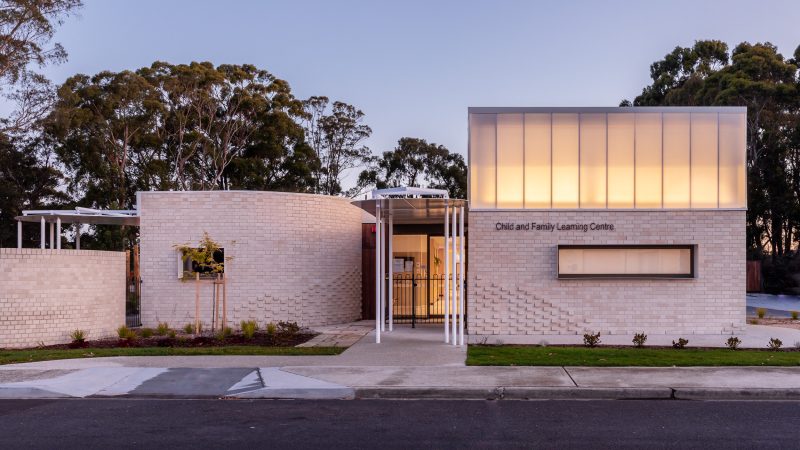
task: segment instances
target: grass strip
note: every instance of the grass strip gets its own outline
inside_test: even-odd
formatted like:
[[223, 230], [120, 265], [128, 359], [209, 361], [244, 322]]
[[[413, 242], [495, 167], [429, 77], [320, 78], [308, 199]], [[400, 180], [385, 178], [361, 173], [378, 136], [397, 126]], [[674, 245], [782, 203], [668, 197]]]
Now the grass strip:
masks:
[[174, 356], [197, 355], [246, 355], [269, 356], [339, 355], [347, 348], [341, 347], [271, 347], [249, 346], [230, 346], [228, 347], [160, 347], [98, 348], [63, 349], [30, 349], [20, 350], [6, 349], [0, 350], [0, 365], [18, 363], [52, 360], [99, 357], [126, 356]]
[[596, 348], [574, 347], [508, 345], [500, 346], [470, 345], [468, 349], [467, 365], [478, 366], [575, 366], [608, 367], [639, 366], [643, 367], [698, 366], [800, 366], [800, 351], [776, 351], [713, 349], [696, 349], [688, 348], [679, 350], [666, 348]]

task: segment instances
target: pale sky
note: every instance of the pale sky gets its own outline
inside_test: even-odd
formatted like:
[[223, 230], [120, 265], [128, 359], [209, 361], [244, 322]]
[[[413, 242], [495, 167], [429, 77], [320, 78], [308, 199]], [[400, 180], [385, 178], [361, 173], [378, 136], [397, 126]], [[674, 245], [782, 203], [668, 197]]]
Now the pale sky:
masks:
[[800, 43], [800, 5], [798, 1], [739, 0], [623, 1], [314, 1], [86, 0], [79, 17], [70, 18], [55, 35], [69, 53], [69, 61], [45, 72], [56, 83], [75, 73], [93, 74], [103, 70], [137, 69], [158, 60], [179, 63], [208, 60], [214, 63], [251, 63], [289, 82], [297, 98], [321, 94], [362, 108], [374, 133], [367, 143], [374, 153], [392, 149], [400, 136], [420, 137], [465, 154], [467, 138], [467, 106], [616, 106], [622, 98], [633, 98], [649, 81], [649, 65], [677, 46], [690, 46], [697, 39], [722, 39], [732, 47], [742, 41], [771, 41], [788, 58]]

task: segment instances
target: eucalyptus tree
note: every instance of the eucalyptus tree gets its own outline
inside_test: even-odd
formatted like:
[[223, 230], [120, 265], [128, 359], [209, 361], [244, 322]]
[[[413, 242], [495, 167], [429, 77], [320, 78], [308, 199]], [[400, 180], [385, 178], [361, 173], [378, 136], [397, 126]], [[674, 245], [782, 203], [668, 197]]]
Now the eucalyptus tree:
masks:
[[373, 157], [369, 159], [367, 168], [360, 173], [354, 193], [359, 193], [371, 187], [379, 189], [399, 186], [418, 187], [424, 187], [447, 190], [451, 198], [465, 198], [466, 188], [467, 168], [462, 156], [455, 153], [450, 153], [446, 147], [417, 138], [405, 137], [398, 140], [398, 144], [393, 150], [384, 152], [380, 157]]
[[331, 104], [328, 98], [323, 96], [314, 96], [304, 102], [306, 115], [304, 124], [307, 142], [319, 161], [319, 165], [313, 172], [315, 192], [330, 195], [337, 195], [343, 193], [342, 182], [347, 171], [362, 165], [370, 158], [370, 150], [363, 143], [372, 133], [371, 127], [363, 123], [364, 113], [355, 107], [344, 102], [336, 101]]
[[164, 156], [159, 150], [158, 137], [154, 130], [159, 126], [159, 116], [163, 107], [156, 90], [145, 78], [133, 72], [127, 71], [117, 73], [105, 71], [93, 76], [77, 75], [69, 78], [59, 89], [55, 107], [45, 124], [45, 135], [62, 161], [69, 178], [68, 186], [71, 194], [85, 206], [124, 208], [133, 207], [136, 189], [165, 187], [163, 182], [168, 176], [158, 162]]
[[231, 188], [238, 189], [270, 189], [300, 191], [310, 191], [310, 170], [316, 163], [313, 155], [303, 138], [303, 129], [298, 123], [304, 113], [302, 102], [294, 98], [287, 82], [251, 65], [223, 65], [216, 67], [207, 62], [175, 65], [157, 61], [149, 68], [140, 69], [139, 73], [157, 88], [164, 108], [160, 126], [156, 130], [169, 163], [172, 183], [178, 190]]
[[[9, 247], [16, 246], [16, 233], [15, 218], [25, 209], [44, 209], [60, 205], [68, 200], [64, 192], [58, 189], [63, 177], [57, 167], [55, 158], [46, 146], [42, 145], [41, 140], [16, 138], [0, 133], [0, 225], [0, 247]], [[38, 244], [39, 229], [26, 226], [23, 230], [23, 241], [27, 247]]]
[[769, 253], [775, 259], [790, 253], [796, 246], [800, 224], [800, 79], [798, 72], [799, 46], [793, 58], [786, 59], [771, 43], [740, 43], [729, 53], [727, 45], [719, 41], [698, 41], [690, 48], [678, 48], [650, 66], [652, 84], [644, 88], [641, 94], [633, 100], [632, 105], [707, 105], [747, 106], [747, 122], [748, 213], [747, 217], [748, 247], [755, 253]]
[[0, 131], [13, 134], [23, 134], [30, 131], [35, 122], [48, 113], [53, 97], [51, 84], [46, 78], [33, 70], [49, 64], [60, 63], [66, 60], [68, 54], [61, 44], [51, 42], [57, 28], [70, 15], [75, 13], [82, 5], [80, 0], [1, 0], [0, 5], [0, 92], [17, 106], [10, 116], [0, 119]]

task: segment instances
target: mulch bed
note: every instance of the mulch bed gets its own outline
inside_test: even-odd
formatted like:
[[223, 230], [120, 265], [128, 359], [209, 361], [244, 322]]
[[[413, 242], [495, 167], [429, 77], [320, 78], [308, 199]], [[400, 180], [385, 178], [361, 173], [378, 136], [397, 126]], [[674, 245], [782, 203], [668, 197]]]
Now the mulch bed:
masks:
[[135, 347], [139, 348], [154, 347], [211, 347], [244, 346], [285, 347], [293, 347], [308, 341], [318, 334], [313, 333], [277, 334], [257, 333], [250, 339], [246, 339], [241, 335], [232, 335], [222, 339], [212, 336], [205, 336], [179, 335], [174, 338], [166, 336], [154, 336], [147, 338], [138, 337], [134, 339], [121, 339], [115, 338], [85, 341], [81, 344], [74, 343], [45, 346], [35, 348], [42, 349], [95, 348], [114, 348]]

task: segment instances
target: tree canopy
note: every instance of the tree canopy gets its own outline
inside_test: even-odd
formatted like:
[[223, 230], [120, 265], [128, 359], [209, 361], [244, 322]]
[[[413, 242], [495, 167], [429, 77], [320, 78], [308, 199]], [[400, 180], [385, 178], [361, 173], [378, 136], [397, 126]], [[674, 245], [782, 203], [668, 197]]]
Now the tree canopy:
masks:
[[446, 147], [417, 138], [404, 137], [398, 140], [397, 146], [393, 150], [384, 152], [380, 157], [373, 157], [368, 160], [368, 167], [360, 173], [357, 189], [362, 191], [370, 187], [381, 189], [398, 186], [419, 187], [424, 187], [447, 190], [451, 198], [466, 198], [467, 167], [461, 154], [451, 153]]
[[747, 106], [747, 163], [748, 185], [747, 242], [751, 257], [769, 254], [773, 261], [792, 255], [796, 252], [800, 225], [800, 73], [798, 69], [800, 46], [790, 58], [786, 58], [769, 42], [752, 44], [747, 42], [740, 43], [730, 52], [726, 43], [718, 41], [698, 41], [690, 48], [677, 47], [662, 60], [654, 62], [650, 68], [651, 83], [632, 102], [624, 101], [635, 106], [666, 105]]

